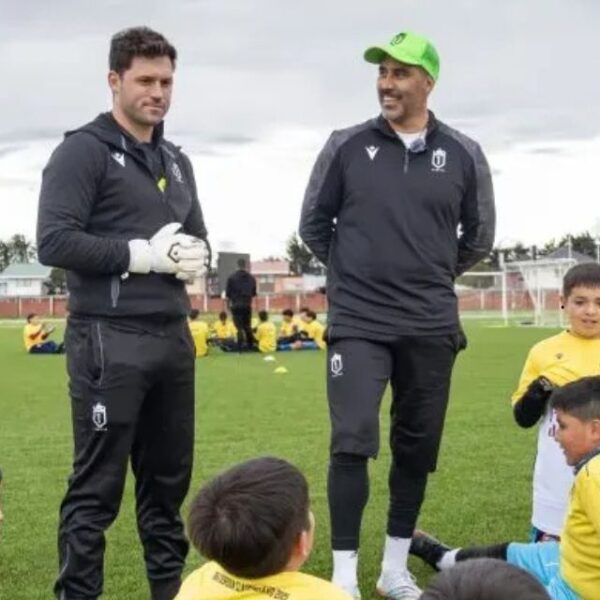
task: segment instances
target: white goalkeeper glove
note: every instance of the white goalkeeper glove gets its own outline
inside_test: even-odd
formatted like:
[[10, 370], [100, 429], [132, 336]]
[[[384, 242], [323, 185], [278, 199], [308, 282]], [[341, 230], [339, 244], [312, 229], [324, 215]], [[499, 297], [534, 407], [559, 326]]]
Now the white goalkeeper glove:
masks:
[[138, 239], [129, 241], [130, 261], [128, 272], [145, 274], [151, 272], [173, 274], [179, 279], [189, 282], [206, 271], [205, 263], [207, 255], [207, 248], [202, 240], [183, 233], [177, 233], [182, 226], [178, 223], [174, 222], [164, 226], [149, 240], [142, 240]]

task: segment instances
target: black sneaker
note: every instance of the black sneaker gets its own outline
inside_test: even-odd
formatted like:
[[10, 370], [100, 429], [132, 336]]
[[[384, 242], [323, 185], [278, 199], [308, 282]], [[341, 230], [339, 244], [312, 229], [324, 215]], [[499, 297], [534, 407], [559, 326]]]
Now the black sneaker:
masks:
[[442, 558], [444, 554], [452, 549], [424, 531], [416, 530], [413, 535], [409, 552], [413, 555], [419, 557], [437, 571], [439, 571], [438, 563]]

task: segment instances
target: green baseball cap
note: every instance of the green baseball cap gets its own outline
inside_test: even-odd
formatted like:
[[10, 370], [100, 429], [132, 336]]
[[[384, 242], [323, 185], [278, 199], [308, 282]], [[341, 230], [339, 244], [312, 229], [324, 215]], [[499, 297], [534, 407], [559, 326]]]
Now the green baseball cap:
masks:
[[440, 65], [439, 55], [431, 42], [423, 36], [410, 32], [403, 32], [394, 36], [387, 45], [370, 47], [364, 53], [364, 58], [368, 63], [380, 64], [385, 58], [389, 57], [400, 62], [411, 65], [420, 66], [436, 81], [439, 75]]

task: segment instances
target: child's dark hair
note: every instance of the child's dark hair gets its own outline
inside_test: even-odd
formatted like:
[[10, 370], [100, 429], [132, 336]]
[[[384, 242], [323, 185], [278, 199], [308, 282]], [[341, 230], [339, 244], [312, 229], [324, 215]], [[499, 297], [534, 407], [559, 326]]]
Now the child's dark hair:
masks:
[[191, 309], [189, 313], [189, 317], [192, 321], [193, 320], [197, 319], [200, 313], [198, 309]]
[[30, 323], [33, 318], [37, 316], [36, 313], [29, 313], [26, 318], [28, 324], [29, 323]]
[[287, 308], [282, 311], [282, 314], [283, 316], [292, 317], [294, 316], [294, 313], [292, 309]]
[[574, 287], [580, 286], [590, 288], [600, 288], [600, 264], [590, 262], [576, 265], [569, 269], [565, 275], [563, 281], [563, 295], [566, 299], [570, 295]]
[[454, 567], [437, 575], [420, 596], [420, 600], [516, 600], [520, 599], [535, 600], [550, 600], [550, 597], [540, 582], [527, 572], [501, 560], [487, 558], [460, 562]]
[[562, 411], [585, 422], [600, 418], [600, 376], [591, 376], [581, 378], [554, 390], [550, 398], [551, 407]]
[[306, 316], [314, 320], [318, 317], [317, 316], [315, 312], [310, 309], [306, 309], [305, 312]]
[[297, 468], [284, 460], [272, 457], [260, 457], [237, 465], [222, 473], [201, 488], [190, 508], [188, 526], [190, 539], [198, 551], [205, 557], [218, 563], [233, 575], [248, 578], [264, 577], [281, 572], [288, 563], [294, 546], [302, 532], [310, 529], [308, 485], [304, 476]]
[[227, 320], [227, 318], [228, 316], [226, 311], [221, 311], [219, 314], [219, 320], [223, 321]]
[[260, 310], [258, 313], [259, 320], [262, 322], [266, 322], [268, 319], [268, 312], [265, 310]]
[[154, 58], [166, 56], [170, 59], [174, 69], [176, 63], [177, 51], [163, 35], [147, 27], [134, 27], [116, 33], [111, 39], [109, 55], [109, 69], [120, 74], [129, 69], [135, 57]]

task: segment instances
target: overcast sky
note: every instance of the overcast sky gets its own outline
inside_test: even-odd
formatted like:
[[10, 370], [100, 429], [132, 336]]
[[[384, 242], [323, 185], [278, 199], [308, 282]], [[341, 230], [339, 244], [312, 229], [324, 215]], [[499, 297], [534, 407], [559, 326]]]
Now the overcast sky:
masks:
[[173, 104], [167, 119], [167, 136], [192, 155], [207, 223], [216, 249], [250, 250], [254, 257], [284, 253], [285, 240], [296, 229], [303, 191], [315, 156], [331, 130], [359, 122], [379, 113], [374, 87], [375, 68], [361, 59], [365, 47], [384, 42], [403, 29], [421, 32], [433, 40], [442, 58], [441, 76], [430, 101], [438, 117], [482, 142], [494, 170], [498, 213], [498, 242], [538, 243], [567, 233], [594, 229], [598, 216], [600, 149], [600, 81], [595, 72], [600, 52], [600, 4], [599, 0], [373, 0], [367, 2], [332, 0], [127, 0], [52, 0], [0, 0], [0, 76], [4, 86], [0, 98], [0, 239], [20, 231], [33, 237], [41, 168], [64, 131], [79, 126], [110, 107], [106, 81], [108, 42], [112, 33], [127, 26], [146, 24], [164, 33], [180, 51]]

